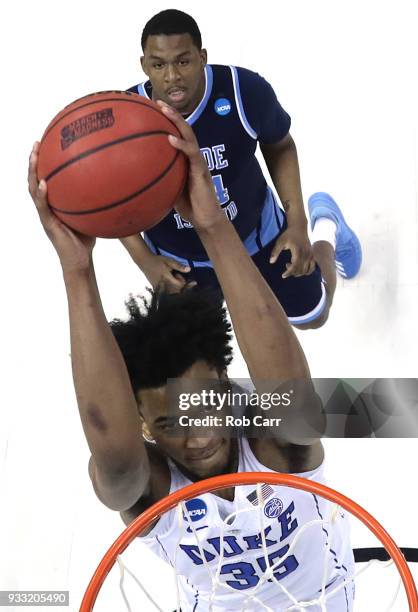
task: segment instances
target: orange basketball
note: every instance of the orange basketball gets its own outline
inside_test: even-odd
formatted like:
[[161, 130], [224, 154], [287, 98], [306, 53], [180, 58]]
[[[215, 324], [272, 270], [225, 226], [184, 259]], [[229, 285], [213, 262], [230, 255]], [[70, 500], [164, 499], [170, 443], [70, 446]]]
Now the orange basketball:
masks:
[[185, 156], [170, 145], [167, 138], [168, 134], [179, 135], [178, 130], [160, 110], [156, 104], [136, 94], [117, 91], [111, 91], [92, 94], [77, 100], [62, 110], [51, 122], [44, 133], [39, 150], [38, 177], [47, 181], [49, 203], [54, 212], [65, 224], [82, 233], [92, 236], [113, 238], [127, 236], [154, 226], [172, 209], [184, 187], [187, 173], [187, 164]]

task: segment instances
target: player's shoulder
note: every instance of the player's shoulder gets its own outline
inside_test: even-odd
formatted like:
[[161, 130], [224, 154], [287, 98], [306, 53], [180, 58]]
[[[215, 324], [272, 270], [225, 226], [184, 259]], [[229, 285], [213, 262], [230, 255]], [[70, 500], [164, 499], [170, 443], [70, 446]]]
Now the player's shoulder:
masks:
[[[244, 107], [246, 112], [249, 111], [252, 119], [258, 122], [257, 116], [260, 108], [265, 104], [274, 104], [276, 100], [275, 94], [273, 88], [267, 80], [257, 72], [242, 66], [228, 65], [211, 65], [216, 91], [223, 87], [232, 80], [235, 96]], [[255, 120], [251, 115], [256, 114]]]
[[148, 80], [141, 82], [134, 85], [125, 90], [128, 91], [126, 92], [133, 93], [150, 98], [152, 97], [152, 89], [151, 84], [149, 80]]
[[244, 104], [253, 101], [257, 104], [263, 101], [270, 100], [274, 94], [271, 84], [261, 75], [259, 73], [245, 67], [231, 65], [225, 67], [232, 75], [235, 90], [242, 99]]
[[134, 93], [138, 94], [138, 84], [136, 84], [126, 89], [127, 92]]
[[232, 67], [237, 73], [240, 78], [240, 79], [256, 81], [263, 80], [265, 80], [259, 73], [253, 70], [240, 66], [232, 66]]
[[211, 64], [210, 66], [215, 75], [218, 74], [226, 74], [231, 75], [235, 78], [245, 83], [254, 84], [266, 82], [266, 79], [257, 72], [253, 70], [240, 66], [231, 65]]

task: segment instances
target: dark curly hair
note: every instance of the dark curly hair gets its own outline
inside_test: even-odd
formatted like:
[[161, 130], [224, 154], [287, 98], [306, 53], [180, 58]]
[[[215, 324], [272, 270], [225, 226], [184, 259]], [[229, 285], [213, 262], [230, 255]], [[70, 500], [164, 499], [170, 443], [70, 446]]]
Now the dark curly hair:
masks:
[[203, 360], [220, 372], [224, 370], [232, 360], [232, 349], [230, 345], [232, 327], [227, 319], [226, 312], [219, 297], [209, 290], [190, 289], [177, 294], [169, 294], [160, 290], [151, 293], [151, 300], [142, 297], [142, 308], [133, 296], [125, 303], [130, 317], [126, 322], [119, 319], [113, 320], [110, 325], [127, 367], [132, 387], [135, 394], [142, 389], [156, 388], [166, 384], [168, 378], [175, 378], [180, 376], [198, 360]]

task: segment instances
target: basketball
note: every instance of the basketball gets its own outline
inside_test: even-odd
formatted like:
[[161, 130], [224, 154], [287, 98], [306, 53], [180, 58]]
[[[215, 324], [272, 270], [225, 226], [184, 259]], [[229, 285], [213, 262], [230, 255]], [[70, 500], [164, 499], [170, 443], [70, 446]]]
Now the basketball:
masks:
[[173, 207], [183, 190], [187, 173], [187, 164], [185, 156], [170, 145], [167, 136], [171, 134], [178, 136], [178, 130], [160, 110], [156, 104], [134, 93], [115, 91], [108, 91], [89, 95], [77, 100], [62, 110], [50, 123], [46, 129], [40, 144], [38, 166], [38, 178], [47, 181], [49, 204], [54, 212], [66, 225], [86, 235], [109, 238], [121, 238], [150, 228], [163, 219]]

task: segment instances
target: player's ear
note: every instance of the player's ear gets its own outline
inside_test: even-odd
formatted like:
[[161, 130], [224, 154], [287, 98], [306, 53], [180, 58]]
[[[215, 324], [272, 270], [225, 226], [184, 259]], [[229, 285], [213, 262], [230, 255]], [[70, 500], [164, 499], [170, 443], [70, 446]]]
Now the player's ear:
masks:
[[141, 67], [143, 72], [148, 76], [148, 73], [146, 69], [146, 65], [144, 56], [141, 56], [140, 61]]
[[155, 440], [153, 438], [145, 421], [142, 421], [142, 436], [146, 442], [148, 442], [152, 444], [155, 444]]
[[201, 49], [200, 54], [200, 56], [204, 67], [207, 63], [207, 50], [205, 49]]
[[144, 436], [144, 431], [146, 435], [151, 436], [148, 426], [141, 411], [140, 405], [140, 401], [138, 401], [138, 410], [139, 424], [141, 431], [141, 432]]

